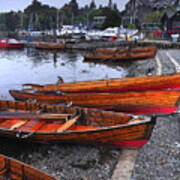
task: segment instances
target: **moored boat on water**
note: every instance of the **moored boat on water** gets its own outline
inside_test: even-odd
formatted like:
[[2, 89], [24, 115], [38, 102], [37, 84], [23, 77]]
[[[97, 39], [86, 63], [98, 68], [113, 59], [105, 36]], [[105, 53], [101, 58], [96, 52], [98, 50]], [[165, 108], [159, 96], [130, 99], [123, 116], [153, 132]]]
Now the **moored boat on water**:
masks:
[[97, 48], [96, 51], [98, 53], [110, 55], [108, 54], [120, 54], [130, 52], [128, 51], [136, 53], [137, 52], [142, 52], [155, 51], [157, 48], [154, 46], [148, 46], [146, 47], [140, 47], [124, 48]]
[[8, 38], [6, 39], [0, 39], [0, 48], [15, 49], [22, 49], [24, 47], [24, 43], [22, 43], [20, 42], [15, 39], [12, 39]]
[[45, 50], [64, 50], [65, 48], [65, 44], [59, 43], [37, 43], [36, 45], [35, 43], [35, 48]]
[[6, 156], [1, 154], [0, 155], [0, 179], [5, 180], [5, 179], [12, 180], [10, 179], [17, 180], [58, 180], [58, 178], [53, 177], [45, 173], [38, 170], [33, 167], [22, 162]]
[[122, 53], [109, 54], [97, 55], [99, 54], [92, 55], [88, 55], [84, 56], [84, 61], [88, 61], [105, 62], [109, 61], [113, 62], [117, 62], [125, 60], [134, 60], [147, 59], [151, 59], [155, 57], [157, 49], [155, 48], [151, 49], [150, 49], [146, 51], [131, 51], [131, 49], [130, 49], [127, 51], [122, 52]]
[[75, 82], [63, 83], [61, 80], [61, 83], [55, 84], [40, 85], [38, 84], [25, 84], [24, 86], [29, 88], [24, 88], [24, 91], [29, 91], [29, 90], [37, 92], [54, 92], [59, 91], [63, 93], [92, 93], [113, 92], [117, 92], [136, 91], [155, 90], [176, 89], [180, 88], [180, 73], [176, 73], [178, 74], [157, 75], [150, 76], [130, 77], [125, 78], [109, 79], [105, 80], [83, 81]]
[[38, 102], [45, 103], [57, 104], [64, 103], [70, 103], [74, 106], [78, 106], [92, 108], [97, 109], [112, 110], [122, 112], [137, 114], [167, 114], [175, 112], [178, 109], [180, 97], [180, 91], [173, 90], [169, 91], [168, 90], [156, 91], [131, 92], [121, 93], [74, 93], [62, 94], [50, 93], [46, 94], [42, 93], [30, 93], [22, 91], [10, 90], [10, 94], [17, 100], [21, 100], [25, 101], [30, 100], [34, 100]]
[[121, 147], [128, 147], [139, 148], [146, 144], [150, 137], [155, 123], [155, 117], [129, 115], [121, 113], [109, 112], [97, 110], [93, 110], [85, 108], [69, 107], [61, 105], [61, 106], [39, 104], [25, 103], [26, 102], [8, 101], [0, 100], [0, 135], [7, 137], [29, 140], [36, 142], [58, 142], [79, 143], [83, 144], [104, 145], [114, 146]]

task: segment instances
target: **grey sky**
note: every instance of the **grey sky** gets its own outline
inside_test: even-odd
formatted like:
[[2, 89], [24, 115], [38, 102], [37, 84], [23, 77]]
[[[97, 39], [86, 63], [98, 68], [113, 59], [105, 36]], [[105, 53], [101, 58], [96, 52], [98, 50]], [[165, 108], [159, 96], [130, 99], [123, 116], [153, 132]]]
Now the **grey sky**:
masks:
[[[14, 11], [22, 10], [30, 4], [31, 4], [32, 0], [16, 0], [18, 1], [12, 0], [0, 0], [1, 5], [0, 6], [0, 12], [5, 12], [13, 10]], [[70, 0], [38, 0], [44, 4], [49, 4], [47, 5], [54, 6], [59, 8], [61, 7], [66, 3], [70, 2]], [[117, 3], [119, 9], [122, 10], [127, 2], [129, 1], [127, 0], [112, 0], [113, 3]], [[99, 7], [100, 4], [105, 5], [107, 5], [109, 1], [110, 0], [95, 0], [96, 5], [98, 5]], [[82, 6], [84, 6], [86, 4], [90, 4], [91, 0], [77, 0], [78, 4]]]

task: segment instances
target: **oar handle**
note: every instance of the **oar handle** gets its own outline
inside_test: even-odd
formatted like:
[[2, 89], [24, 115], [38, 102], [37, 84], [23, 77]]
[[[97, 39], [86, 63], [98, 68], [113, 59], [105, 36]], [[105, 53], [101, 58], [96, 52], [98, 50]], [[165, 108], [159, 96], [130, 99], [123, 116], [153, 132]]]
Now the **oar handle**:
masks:
[[33, 91], [37, 89], [34, 88], [23, 88], [23, 91]]
[[[43, 91], [44, 86], [36, 84], [23, 84], [23, 91], [34, 91], [39, 92]], [[29, 86], [28, 87], [28, 88], [25, 87]]]
[[23, 84], [23, 87], [28, 86], [29, 86], [37, 88], [43, 88], [45, 86], [37, 84], [25, 83], [27, 84]]

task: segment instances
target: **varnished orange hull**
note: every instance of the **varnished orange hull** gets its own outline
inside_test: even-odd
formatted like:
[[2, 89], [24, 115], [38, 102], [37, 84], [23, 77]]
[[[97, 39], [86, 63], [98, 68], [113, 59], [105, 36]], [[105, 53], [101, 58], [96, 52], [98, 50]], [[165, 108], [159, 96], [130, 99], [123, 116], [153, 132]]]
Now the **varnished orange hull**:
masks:
[[[91, 144], [98, 145], [113, 145], [119, 147], [127, 147], [140, 148], [147, 142], [151, 135], [155, 122], [155, 118], [143, 117], [137, 117], [120, 113], [101, 111], [97, 110], [85, 109], [71, 107], [50, 105], [36, 104], [26, 103], [24, 102], [6, 101], [1, 100], [0, 103], [0, 135], [7, 137], [15, 138], [19, 137], [19, 139], [30, 140], [36, 142], [52, 142], [57, 143], [61, 142], [72, 143]], [[78, 122], [65, 131], [59, 132], [55, 130], [61, 126], [61, 121], [59, 119], [51, 121], [52, 120], [40, 120], [32, 118], [27, 122], [19, 127], [16, 126], [16, 129], [12, 129], [20, 120], [20, 116], [17, 116], [19, 112], [21, 115], [21, 110], [25, 111], [25, 113], [34, 112], [41, 110], [47, 113], [71, 113], [71, 114], [75, 112], [81, 116]], [[12, 120], [12, 116], [5, 116], [8, 112], [2, 114], [3, 110], [4, 111], [8, 109], [12, 111], [11, 112], [15, 113]], [[21, 122], [27, 120], [25, 117]], [[6, 122], [4, 119], [1, 118], [6, 118]], [[42, 127], [43, 121], [44, 123]]]
[[119, 79], [99, 80], [91, 81], [69, 82], [71, 83], [48, 84], [43, 86], [44, 85], [29, 84], [30, 88], [38, 92], [54, 92], [58, 91], [66, 93], [91, 93], [112, 92], [119, 92], [134, 91], [155, 90], [172, 89], [176, 89], [180, 88], [180, 73], [176, 74], [163, 75], [153, 76], [132, 77], [131, 77]]
[[104, 62], [108, 61], [117, 62], [123, 60], [132, 60], [143, 59], [147, 59], [154, 58], [156, 54], [157, 49], [156, 48], [155, 46], [154, 48], [150, 49], [147, 51], [141, 51], [143, 52], [139, 51], [139, 52], [129, 50], [129, 51], [118, 54], [119, 53], [111, 54], [96, 55], [92, 55], [84, 56], [84, 60], [87, 61], [95, 61], [99, 62], [97, 61]]
[[113, 48], [109, 49], [105, 48], [97, 48], [96, 51], [97, 53], [108, 54], [106, 55], [113, 54], [118, 54], [130, 52], [135, 52], [133, 53], [140, 52], [145, 52], [152, 51], [156, 51], [156, 47], [152, 46], [147, 46], [149, 47], [134, 47], [130, 49], [131, 48], [123, 48], [125, 49], [121, 48], [123, 49]]
[[118, 62], [120, 60], [131, 60], [146, 59], [150, 59], [155, 57], [155, 53], [153, 52], [146, 52], [148, 53], [134, 54], [128, 55], [124, 54], [120, 55], [94, 55], [84, 56], [84, 61], [94, 61], [99, 62], [97, 61], [102, 62], [108, 62], [106, 61]]
[[52, 43], [38, 43], [40, 44], [36, 44], [35, 46], [38, 50], [39, 49], [49, 50], [47, 49], [52, 50], [54, 49], [55, 50], [61, 49], [59, 50], [64, 50], [65, 49], [65, 45], [64, 44]]
[[[158, 108], [160, 113], [170, 113], [170, 109], [172, 114], [177, 108], [179, 103], [180, 91], [152, 91], [138, 92], [116, 93], [98, 93], [82, 94], [84, 93], [79, 94], [77, 93], [60, 95], [56, 94], [29, 93], [21, 91], [15, 91], [11, 90], [10, 93], [15, 99], [20, 100], [36, 100], [37, 102], [46, 103], [58, 104], [63, 103], [72, 103], [72, 105], [77, 106], [92, 108], [103, 109], [122, 111], [132, 113], [136, 113], [136, 112], [144, 114], [152, 114], [153, 112], [158, 113]], [[148, 107], [151, 110], [147, 111]], [[143, 112], [143, 108], [145, 109]], [[166, 110], [169, 109], [169, 111]]]
[[55, 178], [34, 168], [24, 163], [19, 161], [12, 158], [10, 158], [1, 154], [0, 155], [0, 179], [7, 180], [5, 179], [22, 180], [36, 180], [40, 179], [47, 180], [58, 180], [58, 178]]

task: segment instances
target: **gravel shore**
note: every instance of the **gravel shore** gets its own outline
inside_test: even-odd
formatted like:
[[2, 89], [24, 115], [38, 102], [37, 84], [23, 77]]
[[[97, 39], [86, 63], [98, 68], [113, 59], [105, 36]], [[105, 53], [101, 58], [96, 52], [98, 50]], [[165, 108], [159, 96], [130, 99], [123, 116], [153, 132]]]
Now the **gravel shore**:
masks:
[[58, 177], [62, 180], [72, 180], [76, 179], [81, 180], [93, 180], [97, 179], [106, 180], [110, 179], [112, 172], [121, 153], [121, 150], [113, 149], [106, 147], [96, 147], [90, 146], [70, 145], [66, 144], [52, 145], [42, 145], [18, 141], [10, 139], [0, 138], [0, 145], [1, 153], [10, 156], [34, 166], [35, 167], [56, 177]]
[[157, 118], [157, 122], [152, 135], [151, 140], [147, 143], [145, 147], [139, 150], [138, 157], [137, 156], [135, 167], [132, 176], [131, 180], [179, 180], [180, 178], [180, 123], [180, 116], [176, 115], [173, 116]]

